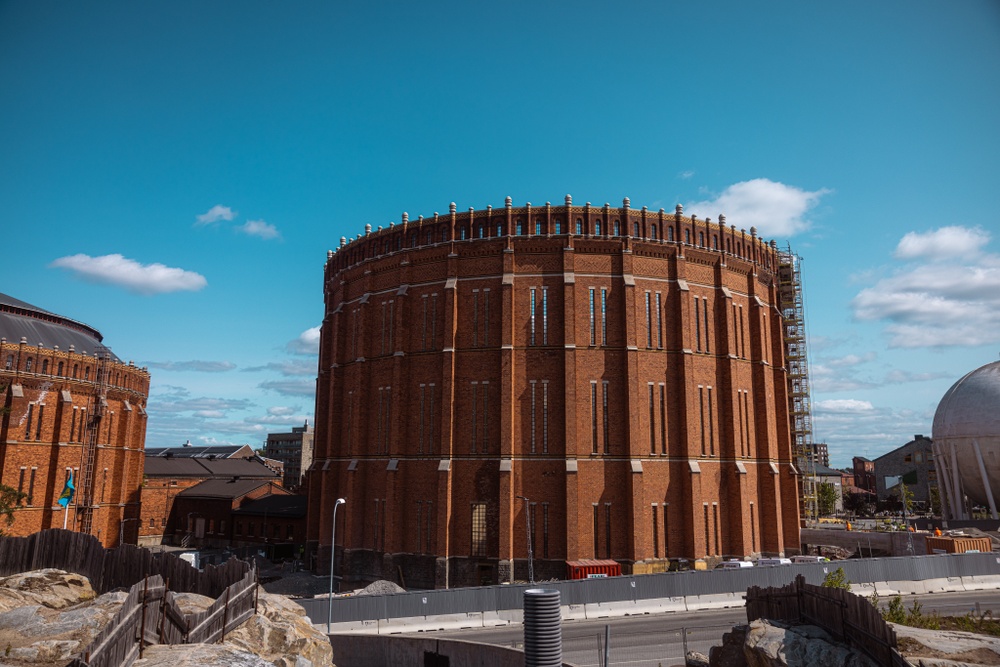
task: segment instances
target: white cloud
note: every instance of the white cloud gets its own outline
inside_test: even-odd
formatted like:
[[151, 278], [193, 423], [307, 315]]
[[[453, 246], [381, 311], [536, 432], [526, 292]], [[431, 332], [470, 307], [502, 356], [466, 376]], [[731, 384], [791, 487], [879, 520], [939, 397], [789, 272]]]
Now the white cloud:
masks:
[[277, 362], [273, 362], [260, 366], [244, 368], [244, 371], [249, 372], [272, 371], [278, 372], [285, 376], [311, 376], [315, 377], [317, 374], [317, 365], [315, 360], [297, 359], [289, 361]]
[[990, 241], [990, 235], [980, 227], [970, 228], [959, 226], [947, 226], [928, 232], [909, 232], [900, 240], [894, 255], [899, 259], [924, 259], [936, 260], [963, 257], [976, 253]]
[[685, 204], [685, 213], [715, 218], [720, 214], [727, 216], [727, 223], [748, 230], [752, 227], [756, 227], [761, 237], [789, 237], [808, 229], [812, 223], [804, 217], [809, 210], [815, 207], [821, 197], [832, 192], [826, 188], [811, 192], [763, 178], [759, 178], [730, 185], [714, 199]]
[[318, 354], [319, 350], [320, 332], [320, 325], [306, 330], [297, 338], [286, 345], [286, 349], [291, 353], [305, 355], [313, 355]]
[[283, 395], [290, 396], [315, 396], [315, 381], [311, 380], [277, 380], [263, 382], [258, 385], [261, 389], [271, 390]]
[[862, 356], [851, 354], [838, 358], [829, 360], [825, 363], [832, 368], [849, 368], [873, 361], [877, 358], [875, 352], [869, 352]]
[[245, 224], [237, 228], [237, 231], [266, 240], [280, 238], [280, 234], [274, 225], [268, 223], [263, 220], [248, 220]]
[[678, 178], [685, 180], [689, 179], [694, 176], [695, 172], [691, 170], [686, 170], [678, 174]]
[[232, 370], [236, 368], [235, 364], [225, 361], [207, 361], [193, 360], [189, 361], [174, 362], [170, 361], [160, 362], [144, 362], [148, 367], [162, 370], [175, 371], [214, 372], [224, 372]]
[[149, 295], [179, 291], [199, 291], [207, 285], [207, 280], [200, 274], [182, 269], [170, 267], [157, 263], [145, 265], [117, 254], [94, 257], [84, 254], [77, 254], [56, 259], [49, 266], [70, 270], [83, 280], [94, 283], [116, 285], [138, 294]]
[[196, 226], [201, 226], [215, 223], [221, 220], [230, 221], [236, 217], [237, 212], [232, 210], [230, 207], [217, 204], [209, 209], [206, 213], [196, 216]]
[[[975, 229], [967, 229], [963, 232], [952, 226], [942, 237], [939, 230], [926, 235], [907, 235], [901, 242], [896, 254], [910, 258], [934, 258], [934, 262], [905, 264], [890, 275], [861, 290], [852, 301], [854, 316], [859, 320], [887, 322], [886, 331], [890, 338], [890, 346], [897, 348], [972, 346], [991, 344], [1000, 341], [1000, 255], [980, 251], [985, 233]], [[938, 253], [929, 247], [935, 239], [946, 247]], [[964, 248], [969, 252], [961, 257], [955, 254], [957, 248]]]
[[852, 399], [832, 399], [828, 400], [813, 402], [813, 406], [817, 411], [848, 413], [869, 412], [874, 409], [873, 405], [868, 401]]
[[299, 406], [292, 407], [284, 406], [274, 406], [267, 408], [268, 415], [274, 417], [284, 417], [293, 415], [300, 410]]

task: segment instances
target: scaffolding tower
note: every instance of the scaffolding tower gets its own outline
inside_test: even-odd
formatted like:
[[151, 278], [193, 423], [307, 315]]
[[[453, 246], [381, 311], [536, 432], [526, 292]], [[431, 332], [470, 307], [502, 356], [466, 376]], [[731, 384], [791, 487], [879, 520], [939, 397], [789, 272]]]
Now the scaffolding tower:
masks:
[[806, 525], [813, 525], [818, 517], [817, 487], [815, 473], [815, 450], [812, 437], [811, 402], [806, 335], [806, 328], [800, 257], [793, 253], [790, 247], [787, 251], [779, 251], [778, 281], [779, 285], [779, 300], [783, 321], [783, 341], [785, 350], [788, 386], [788, 394], [793, 453], [800, 474], [801, 512]]
[[93, 511], [99, 507], [94, 493], [95, 471], [95, 462], [102, 421], [107, 404], [107, 393], [110, 358], [105, 354], [98, 354], [96, 362], [96, 385], [86, 429], [81, 457], [80, 478], [77, 482], [78, 493], [77, 504], [77, 515], [81, 532], [89, 534], [93, 531]]

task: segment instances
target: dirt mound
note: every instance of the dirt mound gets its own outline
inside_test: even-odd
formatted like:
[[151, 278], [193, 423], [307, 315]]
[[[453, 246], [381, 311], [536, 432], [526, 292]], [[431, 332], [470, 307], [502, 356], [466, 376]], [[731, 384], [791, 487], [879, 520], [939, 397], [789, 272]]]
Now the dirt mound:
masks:
[[383, 595], [390, 594], [405, 593], [406, 590], [393, 582], [385, 580], [378, 580], [363, 588], [354, 592], [354, 596]]

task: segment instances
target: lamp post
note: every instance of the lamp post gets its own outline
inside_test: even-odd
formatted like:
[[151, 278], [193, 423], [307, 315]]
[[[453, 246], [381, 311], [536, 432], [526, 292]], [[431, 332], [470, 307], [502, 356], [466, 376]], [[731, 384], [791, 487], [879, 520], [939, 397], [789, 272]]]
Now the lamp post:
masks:
[[345, 498], [338, 498], [335, 502], [333, 510], [331, 538], [330, 575], [328, 606], [328, 613], [327, 632], [330, 633], [332, 618], [333, 582], [334, 572], [335, 546], [336, 515], [338, 506], [346, 503]]
[[516, 497], [525, 501], [526, 529], [527, 535], [528, 557], [528, 572], [529, 584], [534, 584], [533, 569], [533, 548], [531, 534], [531, 525], [530, 502], [529, 498], [519, 495]]

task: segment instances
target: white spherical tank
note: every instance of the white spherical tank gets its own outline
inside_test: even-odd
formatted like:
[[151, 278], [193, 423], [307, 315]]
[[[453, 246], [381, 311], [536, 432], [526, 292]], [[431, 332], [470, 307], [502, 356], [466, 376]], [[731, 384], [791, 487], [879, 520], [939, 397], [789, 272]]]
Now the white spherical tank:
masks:
[[961, 499], [963, 493], [973, 503], [994, 509], [1000, 505], [1000, 362], [993, 362], [969, 373], [954, 384], [940, 401], [933, 422], [933, 440], [940, 487], [954, 518], [962, 518], [964, 504]]

